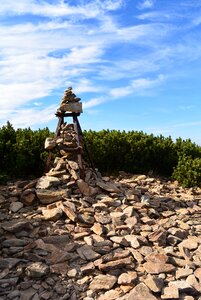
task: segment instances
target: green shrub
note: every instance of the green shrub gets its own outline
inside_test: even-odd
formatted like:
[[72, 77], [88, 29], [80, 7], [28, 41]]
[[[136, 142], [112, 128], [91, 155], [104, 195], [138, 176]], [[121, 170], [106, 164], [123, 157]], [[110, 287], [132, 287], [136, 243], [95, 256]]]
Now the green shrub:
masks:
[[36, 130], [34, 131], [29, 128], [23, 129], [19, 129], [15, 130], [11, 124], [8, 121], [7, 124], [0, 129], [0, 174], [7, 175], [18, 178], [28, 176], [39, 176], [43, 173], [45, 164], [43, 157], [45, 157], [44, 142], [46, 137], [50, 136], [51, 134], [48, 128]]
[[174, 169], [172, 177], [175, 179], [185, 187], [190, 187], [197, 186], [201, 187], [201, 158], [197, 157], [198, 158], [193, 158], [190, 156], [189, 156], [184, 155], [179, 158], [178, 164]]
[[177, 150], [174, 143], [170, 137], [166, 138], [162, 136], [157, 137], [142, 132], [130, 131], [129, 132], [112, 130], [113, 131], [105, 130], [97, 132], [89, 130], [84, 132], [87, 144], [92, 154], [95, 166], [102, 172], [108, 173], [115, 172], [122, 170], [133, 173], [147, 173], [151, 171], [158, 174], [169, 176], [173, 173], [173, 168], [177, 163], [178, 159], [177, 154]]
[[[84, 132], [84, 136], [95, 166], [104, 174], [116, 173], [120, 170], [136, 174], [151, 172], [158, 175], [171, 176], [179, 181], [185, 186], [200, 186], [201, 160], [201, 147], [191, 142], [191, 140], [183, 140], [179, 137], [174, 143], [171, 137], [156, 136], [142, 132], [134, 131], [102, 130], [98, 132], [90, 130]], [[0, 129], [0, 175], [0, 181], [4, 180], [5, 176], [14, 177], [40, 176], [44, 173], [48, 152], [44, 150], [44, 144], [45, 138], [53, 135], [48, 128], [36, 130], [32, 130], [29, 128], [15, 130], [8, 121], [7, 124]], [[86, 152], [84, 152], [84, 158], [87, 159]], [[55, 151], [52, 156], [57, 155]]]

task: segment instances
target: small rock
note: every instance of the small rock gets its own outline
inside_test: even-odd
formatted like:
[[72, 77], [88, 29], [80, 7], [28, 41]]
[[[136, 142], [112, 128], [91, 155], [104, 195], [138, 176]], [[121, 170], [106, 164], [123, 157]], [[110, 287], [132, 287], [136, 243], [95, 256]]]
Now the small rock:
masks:
[[179, 292], [178, 288], [174, 287], [176, 288], [170, 287], [165, 287], [163, 291], [163, 294], [161, 294], [161, 299], [179, 299]]
[[155, 232], [149, 234], [148, 237], [149, 241], [154, 242], [156, 242], [160, 244], [160, 245], [164, 245], [166, 244], [166, 240], [167, 232], [165, 230], [161, 229], [160, 229], [156, 231], [153, 231]]
[[112, 261], [110, 261], [104, 264], [99, 264], [98, 267], [101, 271], [105, 272], [116, 269], [128, 267], [134, 268], [134, 264], [131, 258], [132, 257], [126, 257], [128, 258], [119, 259]]
[[27, 189], [23, 191], [21, 195], [21, 198], [20, 199], [23, 204], [28, 205], [26, 206], [32, 205], [36, 202], [37, 198], [35, 192], [35, 190], [33, 189]]
[[109, 192], [116, 193], [120, 193], [121, 191], [115, 184], [111, 183], [104, 183], [103, 181], [97, 180], [96, 183], [96, 185], [103, 189], [104, 190], [108, 191]]
[[92, 281], [89, 287], [90, 289], [94, 291], [101, 290], [110, 290], [114, 285], [117, 281], [117, 280], [116, 276], [106, 275], [97, 275]]
[[173, 289], [177, 289], [182, 293], [195, 293], [195, 289], [192, 287], [193, 286], [186, 281], [184, 280], [178, 280], [176, 281], [171, 281], [169, 284], [169, 286]]
[[60, 184], [60, 180], [56, 177], [50, 176], [42, 176], [38, 181], [36, 185], [36, 188], [39, 189], [47, 189], [53, 186], [56, 186]]
[[79, 189], [81, 193], [85, 196], [91, 196], [96, 194], [97, 192], [98, 191], [94, 188], [88, 185], [88, 183], [87, 183], [83, 180], [81, 179], [79, 179], [76, 181]]
[[57, 283], [54, 288], [54, 290], [58, 293], [56, 294], [63, 295], [66, 293], [66, 287], [65, 287], [61, 284]]
[[20, 299], [18, 300], [32, 300], [34, 295], [35, 295], [37, 291], [33, 288], [31, 287], [23, 291], [21, 291]]
[[4, 230], [9, 232], [16, 233], [22, 230], [24, 230], [28, 231], [32, 229], [32, 228], [31, 224], [27, 221], [26, 220], [22, 220], [16, 219], [18, 220], [13, 220], [6, 222], [2, 223], [1, 226]]
[[16, 212], [20, 210], [23, 206], [23, 203], [16, 201], [18, 202], [12, 202], [10, 205], [10, 210], [15, 213]]
[[148, 288], [152, 291], [156, 293], [161, 292], [162, 289], [164, 284], [162, 279], [159, 278], [155, 276], [148, 275], [146, 279], [145, 278], [144, 282]]
[[157, 298], [153, 295], [152, 294], [148, 288], [144, 283], [139, 283], [141, 284], [136, 285], [130, 292], [122, 297], [118, 298], [118, 300], [143, 300], [141, 299], [148, 300], [157, 300]]
[[80, 214], [79, 213], [77, 217], [78, 219], [81, 223], [90, 224], [94, 224], [95, 220], [93, 216], [90, 214], [89, 215], [86, 211], [86, 213]]
[[49, 220], [56, 221], [62, 216], [63, 212], [61, 208], [54, 208], [52, 209], [43, 209], [42, 212], [45, 220]]
[[37, 190], [36, 191], [37, 197], [38, 197], [41, 203], [45, 204], [49, 204], [54, 202], [59, 201], [66, 197], [66, 195], [65, 191], [61, 190], [55, 191], [43, 189], [45, 190], [39, 189]]
[[171, 272], [175, 270], [175, 266], [174, 266], [171, 264], [166, 263], [166, 262], [168, 258], [165, 254], [153, 253], [152, 253], [146, 257], [147, 261], [143, 266], [147, 273], [153, 274], [166, 273]]
[[73, 268], [69, 270], [68, 269], [67, 275], [72, 278], [76, 277], [76, 276], [78, 272], [76, 269], [77, 268]]
[[2, 242], [2, 246], [5, 247], [19, 247], [27, 245], [29, 242], [30, 241], [19, 239], [7, 239], [9, 240], [5, 240]]
[[188, 276], [193, 273], [193, 270], [189, 268], [179, 268], [178, 270], [177, 268], [176, 275], [176, 279], [184, 278]]
[[48, 137], [47, 137], [45, 141], [44, 149], [45, 148], [47, 150], [51, 150], [55, 148], [56, 147], [56, 143], [55, 139]]
[[35, 278], [40, 278], [48, 274], [49, 270], [49, 267], [46, 265], [40, 262], [36, 262], [31, 264], [25, 269], [25, 272], [28, 277]]
[[8, 294], [7, 297], [8, 299], [12, 299], [16, 297], [19, 297], [21, 293], [19, 290], [14, 290]]
[[113, 289], [111, 290], [106, 292], [96, 299], [99, 300], [114, 300], [119, 299], [119, 298], [122, 294], [122, 290], [120, 289]]
[[199, 279], [200, 285], [201, 283], [201, 267], [197, 268], [194, 272], [194, 275]]
[[100, 254], [94, 251], [93, 251], [92, 247], [88, 245], [85, 245], [81, 247], [76, 250], [79, 256], [84, 259], [91, 261], [95, 260], [101, 256]]
[[118, 277], [118, 284], [123, 285], [124, 285], [130, 284], [136, 281], [137, 277], [137, 273], [134, 271], [129, 271], [131, 272], [123, 273]]
[[94, 224], [91, 228], [91, 229], [94, 233], [98, 235], [102, 235], [103, 233], [103, 226], [99, 223], [94, 223]]

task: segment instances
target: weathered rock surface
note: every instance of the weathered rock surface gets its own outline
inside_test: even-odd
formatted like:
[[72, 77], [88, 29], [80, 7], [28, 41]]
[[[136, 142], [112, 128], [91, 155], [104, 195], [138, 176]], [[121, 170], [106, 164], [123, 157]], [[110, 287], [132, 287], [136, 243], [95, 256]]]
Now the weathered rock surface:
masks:
[[[191, 189], [184, 189], [176, 183], [157, 178], [151, 178], [144, 175], [137, 176], [123, 173], [118, 177], [114, 178], [104, 177], [98, 180], [91, 170], [87, 170], [85, 180], [80, 180], [77, 162], [71, 158], [68, 166], [69, 174], [63, 171], [66, 166], [66, 162], [63, 158], [58, 160], [52, 173], [58, 178], [41, 189], [39, 184], [47, 183], [41, 180], [12, 183], [0, 187], [0, 288], [0, 299], [45, 300], [53, 299], [86, 300], [154, 300], [158, 299], [200, 300], [201, 294], [201, 225], [201, 190], [197, 188]], [[64, 124], [67, 141], [71, 139], [66, 132], [71, 128], [70, 124]], [[82, 182], [80, 186], [75, 181]]]

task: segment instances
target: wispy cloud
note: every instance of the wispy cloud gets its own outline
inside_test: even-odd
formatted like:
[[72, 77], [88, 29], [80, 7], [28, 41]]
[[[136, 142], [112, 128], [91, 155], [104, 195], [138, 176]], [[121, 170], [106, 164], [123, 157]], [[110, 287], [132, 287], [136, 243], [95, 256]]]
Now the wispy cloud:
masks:
[[89, 92], [91, 93], [103, 91], [105, 89], [101, 87], [96, 85], [93, 85], [91, 81], [90, 83], [90, 80], [86, 78], [81, 78], [78, 82], [72, 83], [77, 94]]
[[101, 96], [97, 98], [93, 98], [88, 101], [83, 102], [83, 108], [86, 109], [94, 107], [99, 105], [107, 101], [107, 98], [103, 96]]
[[123, 97], [131, 94], [134, 93], [142, 94], [145, 90], [151, 89], [157, 85], [161, 84], [165, 78], [163, 75], [159, 75], [156, 79], [142, 78], [135, 79], [130, 82], [130, 85], [126, 86], [119, 87], [117, 88], [111, 89], [110, 94], [112, 97], [117, 98]]
[[3, 14], [16, 15], [14, 14], [20, 15], [29, 14], [41, 16], [52, 17], [58, 17], [78, 15], [85, 16], [83, 17], [88, 18], [95, 17], [102, 12], [106, 11], [115, 10], [121, 7], [122, 3], [122, 0], [109, 0], [97, 1], [99, 0], [87, 1], [84, 5], [82, 1], [77, 1], [77, 5], [69, 5], [63, 0], [53, 1], [53, 3], [49, 3], [48, 1], [40, 1], [42, 2], [31, 0], [22, 0], [19, 2], [12, 0], [8, 0], [1, 4], [0, 9], [0, 14], [5, 15]]
[[57, 84], [53, 85], [53, 83], [47, 84], [47, 82], [41, 81], [38, 81], [34, 82], [24, 83], [0, 84], [1, 95], [0, 104], [0, 109], [6, 109], [4, 108], [14, 109], [35, 99], [43, 98], [44, 97], [48, 96], [53, 88], [56, 88]]
[[144, 0], [140, 2], [139, 2], [137, 7], [139, 8], [137, 9], [148, 9], [153, 7], [154, 5], [155, 0]]
[[0, 112], [0, 126], [4, 125], [8, 119], [14, 127], [19, 128], [24, 128], [31, 127], [35, 126], [35, 125], [44, 127], [48, 122], [55, 119], [56, 106], [54, 105], [50, 105], [49, 107], [43, 108], [18, 109], [2, 110]]

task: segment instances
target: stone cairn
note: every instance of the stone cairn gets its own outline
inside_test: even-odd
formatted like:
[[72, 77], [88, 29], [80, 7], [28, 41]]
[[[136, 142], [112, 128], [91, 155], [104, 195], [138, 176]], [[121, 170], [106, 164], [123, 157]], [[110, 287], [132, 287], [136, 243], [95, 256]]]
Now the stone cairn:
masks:
[[[77, 117], [82, 113], [82, 105], [79, 98], [72, 92], [72, 88], [70, 86], [65, 92], [58, 109], [56, 115], [59, 119], [56, 133], [54, 138], [47, 138], [45, 142], [45, 149], [51, 151], [55, 149], [59, 151], [60, 156], [55, 158], [52, 168], [39, 181], [37, 185], [38, 188], [47, 188], [53, 186], [59, 186], [63, 188], [69, 189], [72, 187], [76, 188], [77, 185], [81, 192], [88, 196], [96, 193], [96, 189], [94, 188], [97, 177], [97, 173], [94, 168], [88, 168], [82, 157], [84, 143], [83, 139], [84, 139], [79, 122]], [[73, 117], [73, 123], [68, 124], [64, 121], [64, 117]], [[71, 189], [69, 193], [73, 193]]]
[[[201, 300], [201, 189], [196, 187], [189, 189], [181, 187], [177, 182], [173, 182], [166, 179], [141, 175], [127, 174], [121, 171], [117, 177], [102, 177], [91, 168], [84, 166], [84, 175], [81, 179], [79, 156], [83, 153], [69, 150], [82, 147], [77, 138], [78, 132], [75, 127], [77, 123], [76, 117], [79, 111], [72, 111], [72, 105], [80, 103], [67, 100], [76, 98], [72, 96], [72, 90], [68, 88], [57, 114], [60, 123], [54, 139], [46, 140], [46, 149], [57, 149], [59, 154], [49, 172], [39, 179], [13, 182], [0, 186], [0, 300], [141, 300], [158, 300], [162, 299], [195, 300]], [[63, 118], [64, 114], [71, 114], [74, 118], [74, 124], [65, 124]], [[63, 106], [71, 104], [70, 111]]]

